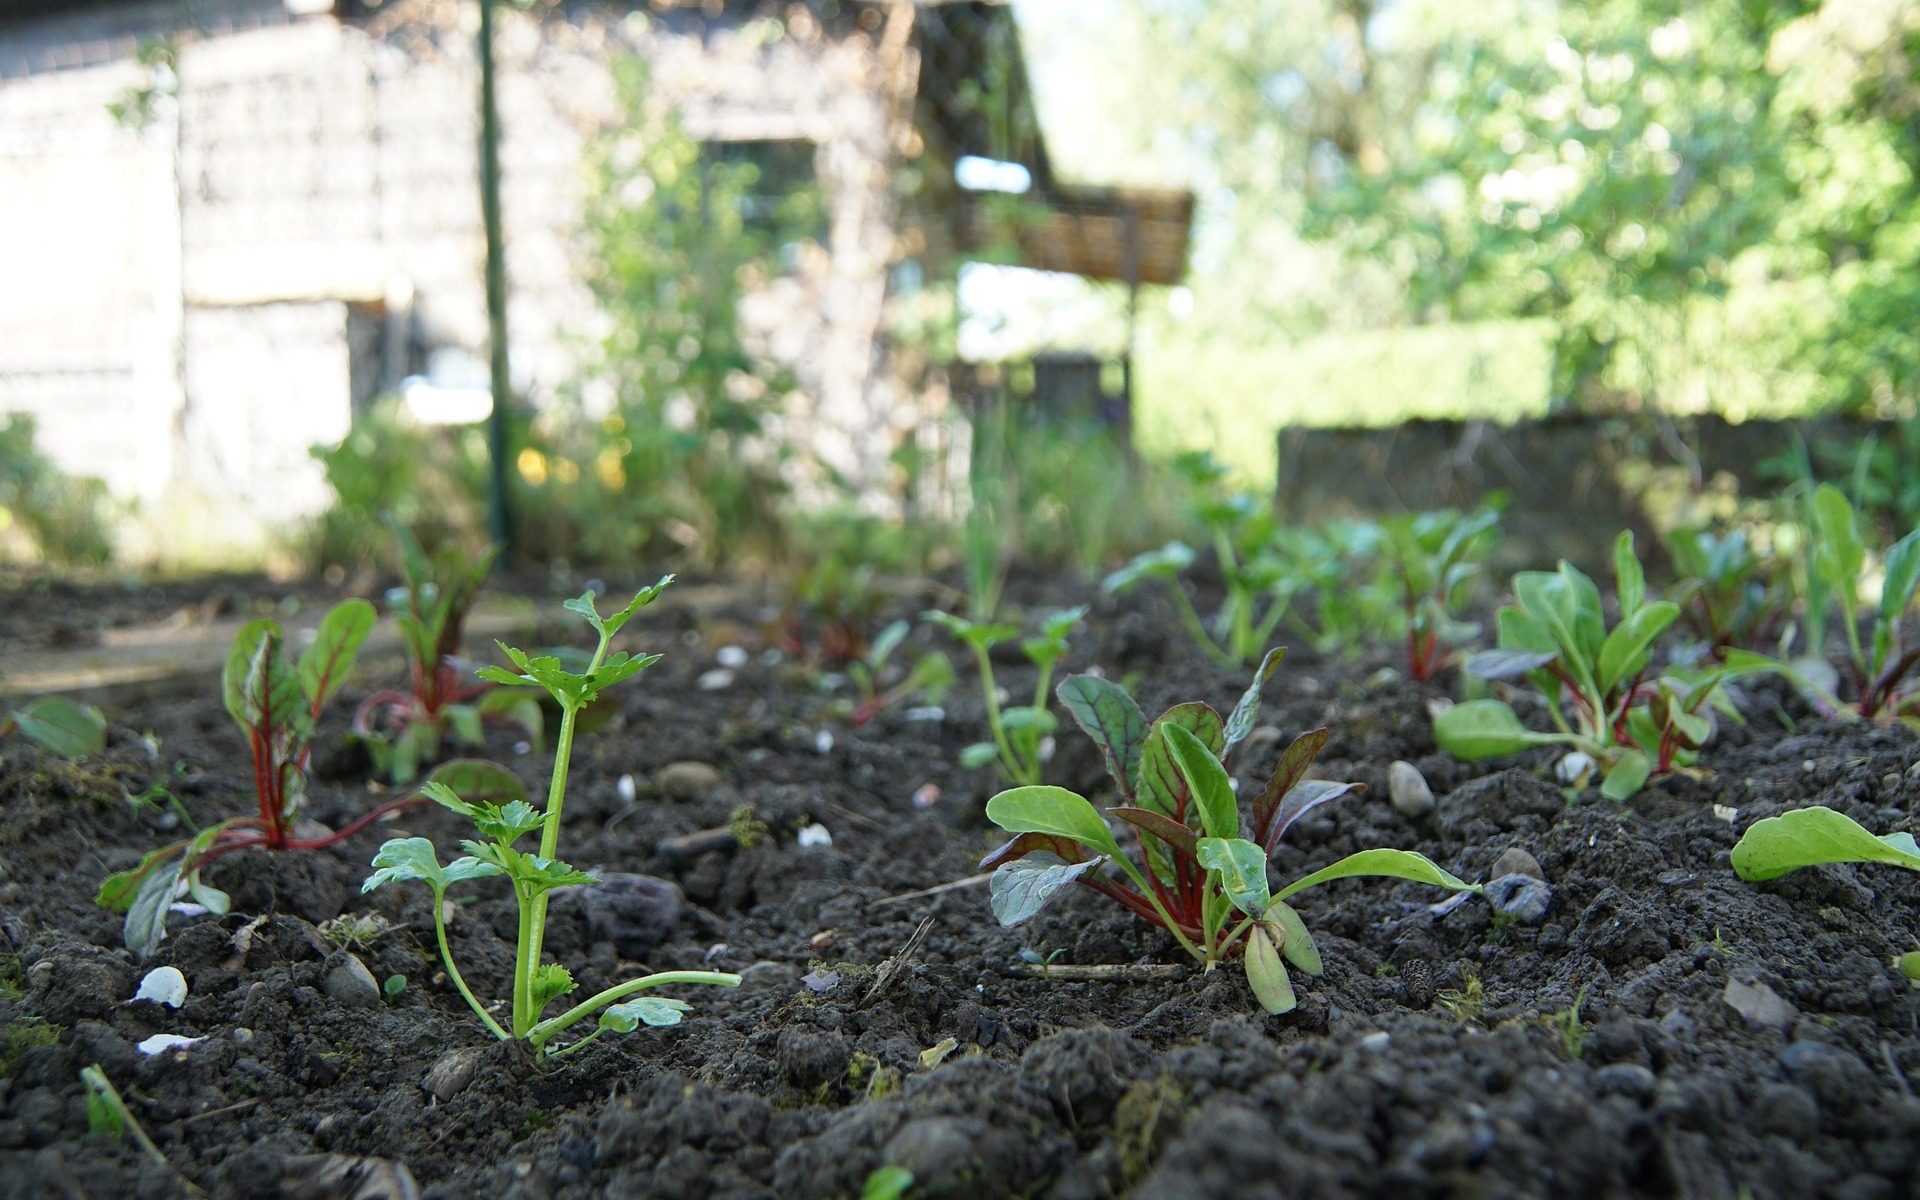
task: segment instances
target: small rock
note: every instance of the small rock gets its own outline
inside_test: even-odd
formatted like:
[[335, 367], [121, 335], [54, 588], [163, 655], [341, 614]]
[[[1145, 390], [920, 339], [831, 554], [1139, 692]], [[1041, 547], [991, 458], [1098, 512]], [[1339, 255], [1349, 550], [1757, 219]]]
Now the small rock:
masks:
[[408, 1167], [395, 1160], [337, 1154], [317, 1154], [288, 1157], [285, 1161], [285, 1172], [281, 1181], [280, 1200], [420, 1200], [421, 1192]]
[[812, 1088], [839, 1079], [845, 1073], [852, 1051], [851, 1042], [839, 1033], [818, 1031], [797, 1026], [788, 1026], [780, 1031], [775, 1044], [775, 1060], [778, 1071], [788, 1082], [803, 1088]]
[[1786, 1029], [1799, 1017], [1797, 1008], [1764, 983], [1735, 978], [1728, 981], [1723, 993], [1723, 1000], [1757, 1029]]
[[325, 994], [336, 1002], [349, 1007], [378, 1007], [383, 1000], [379, 983], [361, 960], [355, 955], [345, 954], [337, 964], [327, 972], [322, 985]]
[[1596, 767], [1596, 761], [1591, 756], [1582, 751], [1573, 751], [1561, 757], [1555, 764], [1554, 769], [1556, 778], [1561, 784], [1569, 786], [1583, 786], [1593, 773]]
[[487, 1046], [469, 1046], [454, 1049], [442, 1054], [432, 1065], [423, 1079], [421, 1088], [439, 1101], [445, 1102], [467, 1088], [475, 1075], [478, 1063]]
[[808, 990], [817, 994], [823, 994], [832, 990], [841, 982], [842, 977], [839, 972], [826, 969], [817, 969], [802, 977], [801, 982]]
[[1889, 772], [1883, 776], [1880, 782], [1882, 791], [1886, 793], [1893, 793], [1900, 787], [1900, 777], [1898, 773]]
[[1509, 847], [1498, 856], [1490, 869], [1489, 874], [1494, 877], [1510, 875], [1521, 875], [1544, 881], [1546, 877], [1536, 858], [1527, 851], [1519, 847]]
[[1430, 786], [1416, 766], [1403, 760], [1395, 760], [1389, 768], [1389, 795], [1393, 807], [1404, 816], [1417, 818], [1433, 811], [1436, 801]]
[[1483, 894], [1495, 911], [1523, 925], [1534, 925], [1543, 920], [1551, 906], [1553, 893], [1550, 885], [1537, 877], [1516, 873], [1496, 877], [1483, 885]]
[[646, 875], [630, 873], [604, 873], [597, 884], [570, 894], [584, 915], [591, 940], [612, 945], [619, 957], [639, 960], [668, 940], [679, 924], [685, 909], [684, 895], [676, 882]]
[[197, 1043], [202, 1038], [173, 1034], [162, 1033], [152, 1035], [138, 1043], [136, 1047], [141, 1054], [151, 1056], [177, 1049], [183, 1049]]
[[912, 800], [913, 807], [920, 810], [925, 810], [933, 807], [939, 802], [942, 792], [940, 787], [933, 783], [927, 783], [922, 785], [913, 793]]
[[720, 772], [710, 764], [696, 761], [677, 761], [666, 765], [656, 774], [655, 783], [659, 790], [670, 799], [685, 801], [704, 800], [718, 788], [722, 780]]
[[936, 723], [944, 720], [945, 712], [943, 707], [938, 705], [928, 705], [909, 707], [904, 714], [904, 719], [909, 722], [918, 723]]
[[941, 1185], [944, 1192], [960, 1193], [951, 1186], [957, 1181], [977, 1177], [980, 1172], [980, 1148], [988, 1131], [980, 1121], [958, 1116], [926, 1116], [913, 1119], [902, 1125], [885, 1146], [882, 1153], [885, 1162], [898, 1165], [913, 1173], [916, 1181]]
[[176, 967], [162, 966], [147, 973], [133, 997], [134, 1001], [146, 1001], [178, 1009], [184, 1002], [188, 993], [187, 983], [184, 976]]
[[1377, 1031], [1366, 1034], [1355, 1043], [1359, 1050], [1370, 1053], [1383, 1051], [1388, 1048], [1392, 1036], [1386, 1031]]
[[833, 845], [832, 835], [825, 825], [818, 823], [813, 823], [801, 828], [796, 835], [796, 845], [801, 848], [828, 847]]
[[792, 989], [797, 983], [801, 974], [792, 964], [763, 960], [749, 965], [740, 971], [742, 992]]
[[1610, 1064], [1596, 1071], [1593, 1078], [1594, 1087], [1599, 1096], [1618, 1095], [1644, 1102], [1653, 1096], [1657, 1083], [1657, 1076], [1647, 1067], [1636, 1063], [1621, 1062]]
[[716, 650], [715, 659], [719, 666], [726, 669], [736, 671], [746, 666], [749, 659], [748, 652], [742, 647], [735, 645], [727, 645]]
[[696, 681], [699, 688], [704, 691], [714, 691], [723, 690], [731, 686], [735, 677], [735, 672], [723, 668], [715, 668], [702, 673]]
[[631, 804], [635, 802], [638, 793], [637, 782], [634, 775], [630, 773], [623, 773], [616, 782], [616, 792], [623, 803]]
[[814, 739], [814, 748], [817, 753], [824, 756], [832, 752], [835, 744], [834, 736], [830, 730], [822, 729], [816, 732]]

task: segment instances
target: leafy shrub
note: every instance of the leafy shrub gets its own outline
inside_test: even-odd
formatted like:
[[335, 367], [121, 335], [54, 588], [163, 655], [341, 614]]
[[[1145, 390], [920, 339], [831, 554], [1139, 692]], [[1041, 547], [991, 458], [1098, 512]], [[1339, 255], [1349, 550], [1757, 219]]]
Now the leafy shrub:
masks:
[[111, 559], [114, 547], [109, 524], [109, 503], [105, 485], [100, 480], [66, 474], [35, 447], [35, 420], [28, 414], [16, 413], [0, 419], [0, 536], [11, 526], [18, 527], [41, 558], [59, 565], [99, 565]]

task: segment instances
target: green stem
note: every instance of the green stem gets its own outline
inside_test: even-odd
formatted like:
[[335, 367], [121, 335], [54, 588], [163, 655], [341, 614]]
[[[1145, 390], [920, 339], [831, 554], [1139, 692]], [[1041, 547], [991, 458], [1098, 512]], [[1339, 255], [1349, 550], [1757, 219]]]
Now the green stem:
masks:
[[442, 960], [455, 987], [487, 1027], [501, 1040], [511, 1040], [511, 1036], [479, 1002], [466, 983], [456, 964], [449, 945], [444, 919], [444, 890], [436, 890], [433, 895], [433, 917], [437, 941]]
[[537, 1050], [559, 1033], [598, 1010], [635, 992], [650, 988], [675, 984], [701, 984], [736, 988], [741, 982], [740, 976], [731, 973], [681, 970], [656, 973], [634, 979], [604, 990], [556, 1017], [538, 1023], [527, 1034], [527, 1039]]
[[1176, 580], [1170, 583], [1177, 611], [1192, 638], [1208, 658], [1217, 664], [1228, 667], [1239, 665], [1228, 652], [1220, 648], [1206, 627], [1205, 622], [1193, 605], [1191, 600]]
[[1000, 758], [1001, 766], [1009, 781], [1017, 785], [1033, 783], [1013, 750], [1004, 730], [989, 653], [986, 647], [975, 642], [973, 647], [981, 677], [986, 713], [991, 734]]

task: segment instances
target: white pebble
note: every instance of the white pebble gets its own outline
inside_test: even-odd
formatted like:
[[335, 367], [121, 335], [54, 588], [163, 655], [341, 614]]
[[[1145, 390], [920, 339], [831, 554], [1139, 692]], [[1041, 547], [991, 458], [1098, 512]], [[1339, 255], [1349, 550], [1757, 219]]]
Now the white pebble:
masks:
[[825, 755], [831, 752], [835, 743], [832, 732], [821, 728], [814, 737], [814, 748], [818, 754]]
[[730, 686], [734, 679], [734, 672], [723, 668], [716, 668], [703, 673], [698, 677], [697, 685], [701, 690], [712, 691], [723, 690]]
[[1554, 768], [1557, 779], [1564, 785], [1573, 786], [1582, 785], [1595, 769], [1596, 765], [1595, 760], [1583, 751], [1573, 751], [1560, 758]]
[[716, 653], [715, 659], [719, 666], [731, 670], [738, 670], [746, 666], [749, 659], [748, 652], [742, 647], [735, 645], [722, 646]]
[[908, 708], [903, 715], [908, 722], [941, 722], [944, 718], [944, 708], [940, 706], [919, 706]]
[[797, 846], [805, 848], [829, 846], [833, 844], [830, 832], [823, 824], [813, 823], [800, 829], [795, 837]]
[[162, 966], [151, 971], [143, 978], [133, 999], [161, 1004], [171, 1008], [179, 1008], [187, 997], [188, 989], [184, 975], [176, 968], [171, 966]]
[[174, 1034], [161, 1033], [150, 1036], [137, 1044], [137, 1048], [140, 1053], [151, 1056], [163, 1053], [170, 1050], [183, 1049], [204, 1039]]
[[616, 791], [623, 802], [631, 804], [637, 799], [637, 784], [634, 776], [629, 773], [619, 777], [616, 784]]

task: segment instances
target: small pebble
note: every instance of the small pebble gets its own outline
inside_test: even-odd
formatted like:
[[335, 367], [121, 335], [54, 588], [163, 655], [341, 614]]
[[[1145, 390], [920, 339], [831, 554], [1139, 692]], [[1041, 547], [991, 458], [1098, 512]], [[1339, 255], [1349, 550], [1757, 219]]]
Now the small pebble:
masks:
[[912, 803], [915, 808], [921, 810], [929, 809], [937, 805], [941, 797], [942, 791], [938, 785], [930, 782], [922, 785], [913, 793]]
[[622, 801], [629, 804], [634, 803], [637, 797], [637, 782], [634, 775], [628, 773], [620, 776], [616, 784], [616, 792]]
[[696, 681], [699, 688], [704, 691], [714, 691], [723, 690], [731, 686], [735, 678], [735, 672], [724, 668], [714, 668], [702, 673]]
[[1747, 1020], [1749, 1024], [1758, 1029], [1786, 1029], [1799, 1017], [1797, 1008], [1764, 983], [1737, 979], [1729, 980], [1723, 992], [1723, 1001]]
[[1657, 1085], [1657, 1077], [1651, 1069], [1636, 1063], [1622, 1062], [1607, 1065], [1595, 1072], [1593, 1080], [1595, 1091], [1601, 1095], [1620, 1095], [1644, 1102], [1652, 1097]]
[[1556, 777], [1561, 784], [1569, 786], [1583, 786], [1596, 768], [1595, 760], [1583, 751], [1572, 751], [1560, 758], [1556, 763], [1554, 769]]
[[162, 966], [151, 971], [143, 978], [132, 1000], [151, 1002], [178, 1009], [184, 1002], [188, 993], [187, 983], [184, 976], [176, 967]]
[[696, 801], [706, 799], [721, 785], [722, 777], [717, 768], [707, 763], [695, 761], [676, 761], [666, 765], [657, 774], [654, 782], [659, 791], [670, 799], [681, 801]]
[[814, 748], [817, 753], [824, 756], [830, 753], [833, 749], [835, 744], [833, 735], [830, 730], [822, 729], [815, 734], [814, 741]]
[[339, 963], [329, 970], [323, 981], [323, 989], [326, 995], [338, 1003], [350, 1007], [378, 1007], [382, 1002], [382, 993], [379, 983], [361, 960], [356, 955], [344, 954]]
[[1389, 793], [1392, 806], [1405, 817], [1416, 818], [1428, 814], [1435, 808], [1436, 802], [1430, 786], [1418, 768], [1409, 762], [1397, 760], [1391, 764], [1389, 771]]
[[1366, 1052], [1377, 1052], [1385, 1050], [1390, 1045], [1391, 1037], [1387, 1031], [1375, 1031], [1360, 1038], [1356, 1044], [1357, 1048]]
[[184, 1049], [204, 1039], [174, 1034], [161, 1033], [152, 1035], [138, 1043], [136, 1048], [141, 1054], [151, 1056], [178, 1049]]
[[1516, 846], [1508, 848], [1497, 857], [1489, 871], [1490, 876], [1522, 875], [1541, 880], [1545, 879], [1544, 871], [1534, 856], [1524, 849]]
[[727, 645], [718, 649], [715, 655], [715, 659], [719, 666], [726, 669], [736, 671], [746, 666], [749, 659], [748, 652], [742, 647], [735, 645]]
[[818, 932], [810, 937], [808, 944], [810, 950], [816, 953], [822, 953], [833, 945], [837, 933], [836, 929], [829, 928]]
[[823, 994], [831, 990], [840, 983], [842, 977], [839, 972], [825, 969], [818, 969], [802, 977], [801, 982], [808, 990], [817, 994]]
[[796, 845], [802, 848], [829, 847], [833, 844], [831, 833], [823, 824], [813, 823], [801, 828], [796, 834]]
[[1509, 874], [1494, 878], [1483, 885], [1483, 893], [1496, 911], [1523, 925], [1536, 925], [1544, 919], [1552, 904], [1552, 887], [1543, 880], [1525, 874]]
[[944, 720], [945, 712], [943, 707], [937, 705], [909, 707], [903, 715], [908, 722], [925, 723], [936, 723]]
[[423, 1079], [421, 1088], [443, 1103], [466, 1089], [473, 1080], [480, 1057], [487, 1048], [483, 1046], [466, 1046], [447, 1051], [434, 1062]]

